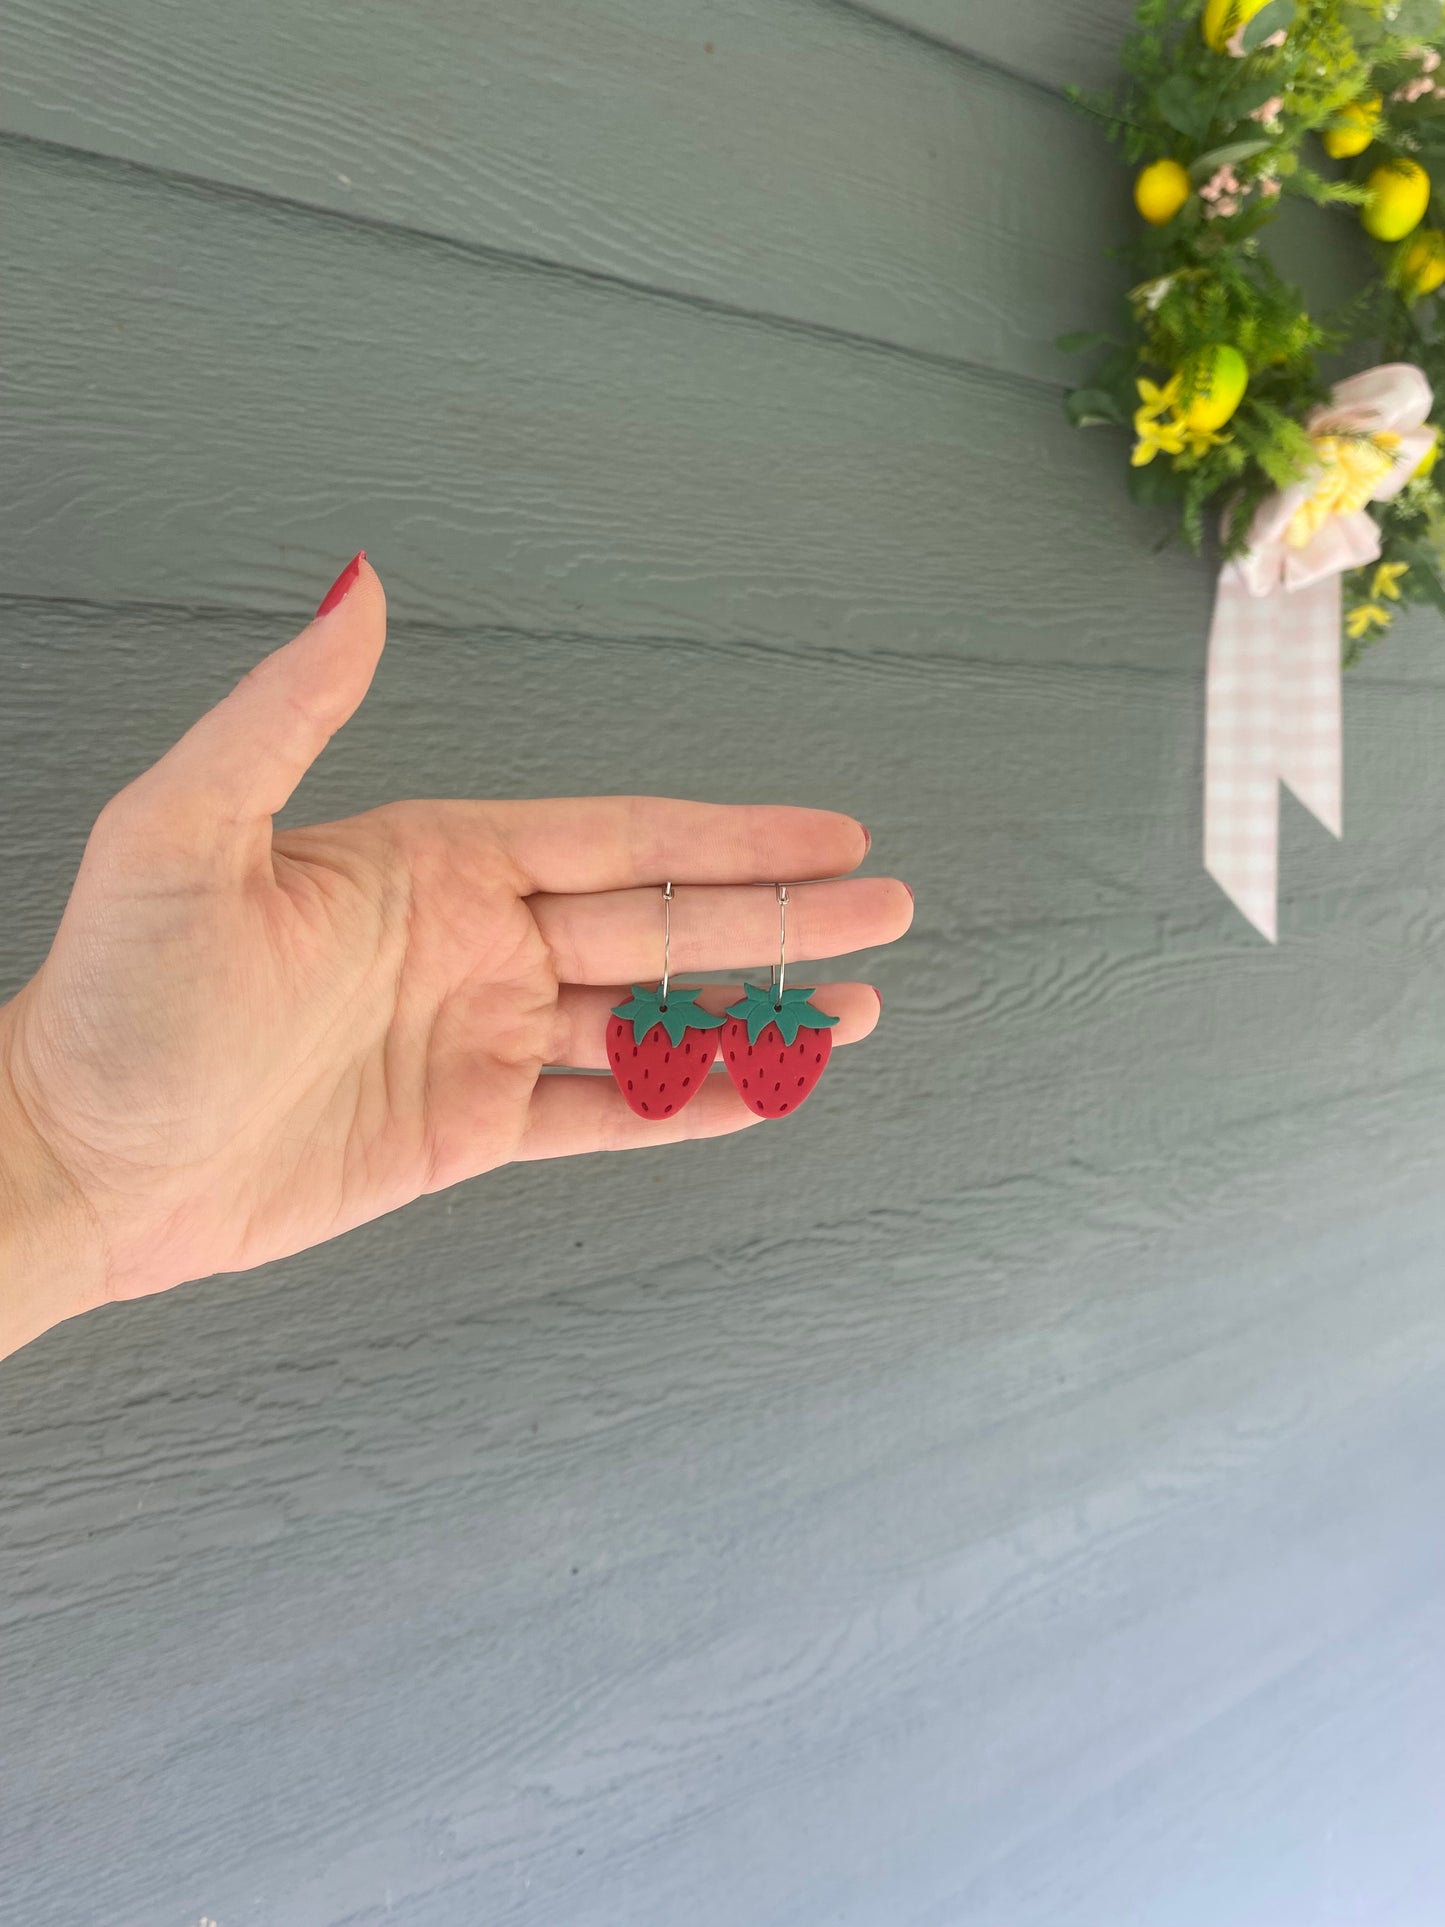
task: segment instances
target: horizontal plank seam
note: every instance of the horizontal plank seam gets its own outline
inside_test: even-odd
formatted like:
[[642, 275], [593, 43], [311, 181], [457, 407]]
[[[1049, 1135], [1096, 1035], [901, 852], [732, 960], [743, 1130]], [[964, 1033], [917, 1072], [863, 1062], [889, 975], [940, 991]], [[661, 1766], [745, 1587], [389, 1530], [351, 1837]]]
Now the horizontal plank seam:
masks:
[[374, 216], [333, 208], [148, 162], [141, 162], [38, 136], [0, 129], [0, 149], [30, 150], [100, 173], [128, 175], [246, 206], [283, 210], [351, 231], [369, 232], [447, 251], [472, 262], [592, 287], [633, 300], [648, 300], [862, 352], [882, 355], [1054, 399], [1068, 392], [1068, 383], [798, 317], [742, 306], [722, 299], [457, 237]]
[[[446, 641], [481, 635], [540, 643], [581, 644], [608, 649], [667, 650], [703, 654], [772, 650], [772, 639], [690, 637], [653, 632], [630, 636], [581, 628], [534, 628], [509, 623], [445, 621], [405, 616], [391, 619], [391, 631]], [[0, 610], [73, 613], [99, 617], [108, 615], [165, 619], [180, 617], [199, 622], [275, 622], [286, 617], [276, 606], [236, 602], [216, 603], [166, 599], [46, 595], [0, 589]], [[978, 655], [913, 656], [895, 654], [886, 657], [886, 669], [925, 672], [941, 668], [1039, 676], [1075, 673], [1126, 680], [1199, 681], [1199, 672], [1165, 665], [1001, 658]], [[841, 654], [850, 661], [849, 653], [800, 639], [789, 644], [795, 655], [823, 662], [836, 662]], [[1357, 686], [1445, 690], [1445, 683], [1403, 681], [1395, 685], [1372, 679]]]
[[[533, 629], [521, 625], [481, 622], [451, 623], [430, 618], [393, 618], [392, 631], [449, 641], [468, 636], [486, 636], [542, 643], [578, 643], [607, 649], [674, 649], [701, 654], [772, 649], [772, 641], [745, 637], [713, 639], [652, 633], [632, 637], [578, 628]], [[186, 600], [57, 596], [0, 590], [0, 610], [73, 613], [94, 616], [184, 618], [202, 622], [274, 622], [285, 620], [285, 612], [263, 604], [191, 602]], [[1193, 668], [1056, 659], [1021, 659], [964, 654], [949, 657], [890, 655], [886, 668], [925, 672], [943, 667], [1033, 677], [1073, 674], [1122, 680], [1199, 683], [1202, 672]], [[1372, 677], [1346, 678], [1346, 688], [1445, 693], [1445, 680]], [[799, 657], [835, 662], [841, 652], [800, 639], [789, 645]]]
[[1023, 87], [1054, 102], [1062, 100], [1074, 105], [1062, 88], [952, 40], [942, 33], [877, 9], [862, 0], [814, 0], [814, 4], [826, 11], [844, 14], [865, 21], [872, 26], [944, 55], [954, 61], [989, 75]]
[[1055, 103], [1060, 101], [1102, 126], [1135, 126], [1125, 115], [1103, 112], [1086, 98], [1074, 96], [1066, 89], [948, 38], [942, 33], [875, 9], [863, 0], [813, 0], [817, 6], [858, 17], [879, 28], [925, 46], [965, 66], [1026, 89]]

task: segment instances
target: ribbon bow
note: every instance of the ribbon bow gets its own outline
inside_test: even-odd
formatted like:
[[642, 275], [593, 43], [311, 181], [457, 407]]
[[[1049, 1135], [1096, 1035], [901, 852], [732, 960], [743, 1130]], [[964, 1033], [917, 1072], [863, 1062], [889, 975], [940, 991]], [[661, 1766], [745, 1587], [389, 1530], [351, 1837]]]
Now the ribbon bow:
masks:
[[1343, 380], [1304, 424], [1314, 443], [1316, 462], [1306, 478], [1266, 499], [1252, 519], [1246, 551], [1220, 571], [1210, 637], [1207, 681], [1204, 834], [1205, 867], [1251, 923], [1272, 943], [1277, 931], [1278, 788], [1281, 781], [1336, 837], [1341, 834], [1340, 576], [1379, 557], [1379, 530], [1364, 504], [1396, 495], [1428, 453], [1435, 433], [1424, 426], [1433, 402], [1429, 384], [1419, 367], [1395, 362]]

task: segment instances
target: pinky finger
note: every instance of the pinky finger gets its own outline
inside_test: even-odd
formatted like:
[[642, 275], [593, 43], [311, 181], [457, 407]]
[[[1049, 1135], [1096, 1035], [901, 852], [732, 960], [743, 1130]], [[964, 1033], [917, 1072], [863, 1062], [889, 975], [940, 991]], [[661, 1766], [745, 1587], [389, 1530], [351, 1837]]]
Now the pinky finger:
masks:
[[655, 1124], [632, 1113], [610, 1076], [558, 1075], [540, 1077], [530, 1103], [528, 1118], [516, 1156], [521, 1161], [548, 1159], [602, 1151], [629, 1150], [725, 1135], [748, 1128], [763, 1121], [750, 1112], [728, 1078], [707, 1078], [695, 1098], [673, 1117]]

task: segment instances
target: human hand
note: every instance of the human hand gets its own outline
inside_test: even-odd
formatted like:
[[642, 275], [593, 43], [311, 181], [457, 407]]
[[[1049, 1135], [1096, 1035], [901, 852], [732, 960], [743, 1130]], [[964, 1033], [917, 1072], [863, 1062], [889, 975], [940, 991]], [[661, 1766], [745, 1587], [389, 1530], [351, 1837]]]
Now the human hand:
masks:
[[[725, 807], [638, 797], [520, 802], [401, 802], [341, 822], [278, 832], [271, 823], [327, 741], [363, 700], [385, 640], [385, 598], [375, 573], [358, 557], [312, 624], [268, 658], [155, 765], [110, 801], [97, 821], [48, 960], [0, 1016], [0, 1355], [76, 1310], [295, 1253], [432, 1191], [505, 1163], [724, 1134], [759, 1122], [720, 1073], [683, 1110], [661, 1124], [634, 1117], [610, 1078], [542, 1076], [544, 1066], [602, 1070], [608, 1009], [660, 973], [661, 883], [675, 878], [671, 963], [678, 974], [731, 967], [771, 955], [778, 917], [772, 892], [749, 886], [789, 881], [789, 964], [893, 941], [911, 922], [911, 894], [895, 880], [837, 878], [863, 860], [868, 835], [853, 819], [829, 812], [770, 806]], [[868, 1034], [880, 1007], [869, 985], [843, 982], [819, 989], [841, 1045]], [[719, 985], [700, 1000], [717, 1010], [739, 993]]]

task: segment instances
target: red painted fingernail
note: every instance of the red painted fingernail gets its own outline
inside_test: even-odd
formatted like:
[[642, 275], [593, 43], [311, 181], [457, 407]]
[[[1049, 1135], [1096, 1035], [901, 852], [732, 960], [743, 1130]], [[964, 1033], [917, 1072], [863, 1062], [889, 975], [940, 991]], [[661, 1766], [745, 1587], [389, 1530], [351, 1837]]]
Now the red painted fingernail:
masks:
[[358, 578], [361, 564], [365, 557], [365, 551], [359, 551], [346, 565], [326, 593], [316, 611], [316, 616], [320, 617], [332, 611], [346, 596]]

